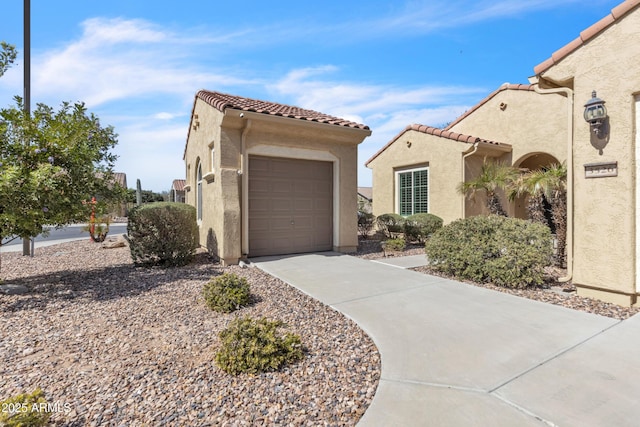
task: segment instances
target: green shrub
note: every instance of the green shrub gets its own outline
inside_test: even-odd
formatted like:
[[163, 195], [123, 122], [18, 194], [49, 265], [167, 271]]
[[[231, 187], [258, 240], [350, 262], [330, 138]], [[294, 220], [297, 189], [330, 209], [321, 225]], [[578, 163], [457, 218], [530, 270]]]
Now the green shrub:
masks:
[[385, 252], [390, 251], [402, 251], [404, 250], [406, 246], [406, 242], [404, 238], [397, 238], [393, 239], [389, 239], [385, 241], [384, 240], [383, 247]]
[[443, 226], [443, 219], [433, 214], [425, 213], [419, 213], [407, 217], [405, 221], [405, 238], [408, 240], [414, 240], [425, 241], [430, 236]]
[[404, 232], [405, 219], [401, 216], [397, 214], [391, 213], [386, 213], [388, 214], [383, 214], [377, 217], [378, 226], [388, 238], [393, 238]]
[[143, 205], [135, 208], [130, 211], [127, 230], [132, 260], [137, 264], [173, 266], [187, 265], [193, 257], [198, 244], [198, 230], [196, 218], [196, 209], [192, 206], [183, 203], [165, 202], [158, 202]]
[[51, 413], [46, 407], [47, 403], [42, 390], [39, 388], [30, 394], [22, 394], [12, 397], [0, 402], [0, 426], [11, 427], [35, 427], [44, 426], [48, 423]]
[[222, 275], [214, 278], [204, 285], [203, 294], [205, 301], [208, 307], [215, 311], [225, 313], [229, 313], [240, 308], [240, 307], [248, 304], [250, 299], [250, 286], [246, 279], [239, 277], [233, 273], [225, 273]]
[[544, 267], [551, 264], [553, 251], [551, 236], [548, 227], [523, 220], [492, 215], [492, 216], [478, 216], [460, 220], [451, 223], [437, 231], [426, 243], [426, 254], [433, 268], [439, 271], [462, 279], [466, 279], [481, 283], [492, 283], [500, 286], [522, 288], [531, 285], [541, 285], [544, 280]]
[[303, 353], [300, 336], [289, 333], [282, 335], [278, 334], [278, 328], [284, 325], [279, 321], [271, 321], [265, 318], [255, 319], [247, 317], [234, 319], [225, 330], [220, 332], [219, 336], [222, 342], [221, 349], [215, 354], [215, 363], [226, 372], [233, 375], [237, 375], [241, 373], [256, 374], [262, 372], [278, 370], [285, 365], [302, 359]]
[[360, 236], [366, 239], [369, 235], [373, 229], [376, 221], [376, 217], [371, 213], [366, 212], [358, 211], [358, 232]]

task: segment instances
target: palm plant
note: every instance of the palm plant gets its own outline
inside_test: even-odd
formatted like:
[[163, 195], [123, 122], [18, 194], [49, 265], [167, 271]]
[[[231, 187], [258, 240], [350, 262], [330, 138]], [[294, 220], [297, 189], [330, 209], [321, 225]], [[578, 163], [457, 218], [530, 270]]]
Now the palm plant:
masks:
[[530, 219], [547, 223], [544, 214], [544, 200], [546, 199], [551, 206], [551, 215], [553, 223], [555, 227], [556, 237], [558, 241], [558, 249], [556, 257], [556, 265], [563, 266], [565, 257], [567, 226], [567, 169], [565, 163], [559, 164], [555, 163], [544, 168], [528, 172], [521, 177], [516, 192], [520, 194], [527, 193], [530, 195], [528, 208]]
[[517, 179], [518, 173], [516, 169], [505, 163], [494, 161], [489, 161], [485, 158], [481, 168], [480, 174], [471, 180], [463, 182], [458, 185], [458, 190], [461, 194], [465, 194], [474, 200], [478, 192], [485, 193], [487, 206], [490, 213], [502, 216], [507, 216], [505, 211], [498, 197], [497, 192], [500, 189], [507, 189]]
[[535, 190], [540, 187], [538, 181], [542, 175], [528, 171], [520, 174], [508, 189], [508, 199], [513, 202], [518, 197], [528, 196], [526, 208], [527, 212], [527, 216], [530, 221], [542, 224], [547, 226], [551, 226], [546, 215], [548, 203], [542, 191]]

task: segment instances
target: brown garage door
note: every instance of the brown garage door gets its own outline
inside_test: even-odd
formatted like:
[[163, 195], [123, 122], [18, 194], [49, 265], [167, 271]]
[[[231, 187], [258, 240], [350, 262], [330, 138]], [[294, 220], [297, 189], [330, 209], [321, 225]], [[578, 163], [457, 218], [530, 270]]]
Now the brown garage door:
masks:
[[333, 214], [333, 164], [328, 162], [254, 156], [249, 156], [249, 256], [259, 256], [332, 250]]

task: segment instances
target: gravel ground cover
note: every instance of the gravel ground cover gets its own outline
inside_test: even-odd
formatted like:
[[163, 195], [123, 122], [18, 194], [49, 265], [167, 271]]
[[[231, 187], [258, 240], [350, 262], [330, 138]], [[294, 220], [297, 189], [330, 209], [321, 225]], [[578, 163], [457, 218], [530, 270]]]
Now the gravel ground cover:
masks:
[[[480, 284], [468, 281], [463, 282], [473, 285], [526, 298], [599, 315], [622, 320], [630, 317], [640, 312], [640, 307], [623, 307], [598, 300], [577, 296], [575, 287], [570, 283], [561, 283], [556, 280], [565, 275], [566, 271], [560, 269], [548, 268], [548, 281], [544, 286], [521, 289], [506, 288], [489, 284]], [[386, 256], [381, 248], [379, 240], [361, 240], [356, 256], [366, 259], [379, 259]], [[416, 255], [425, 253], [423, 245], [412, 244], [407, 246], [404, 252], [392, 254], [392, 256]], [[429, 267], [425, 266], [412, 269], [425, 274], [442, 275]]]
[[[98, 244], [82, 241], [40, 248], [32, 259], [15, 253], [2, 254], [0, 276], [7, 283], [25, 285], [31, 291], [24, 295], [0, 295], [0, 400], [41, 387], [55, 409], [51, 419], [55, 426], [212, 426], [275, 425], [284, 426], [355, 425], [371, 402], [380, 376], [380, 356], [371, 339], [346, 317], [255, 268], [222, 267], [202, 254], [189, 266], [172, 269], [134, 267], [127, 247], [103, 250]], [[300, 335], [306, 348], [305, 359], [280, 371], [253, 376], [231, 376], [216, 367], [213, 361], [214, 353], [219, 344], [218, 334], [234, 317], [247, 316], [284, 320], [289, 330]], [[252, 286], [253, 304], [232, 314], [219, 314], [207, 309], [201, 296], [202, 287], [211, 277], [229, 270], [247, 278]]]

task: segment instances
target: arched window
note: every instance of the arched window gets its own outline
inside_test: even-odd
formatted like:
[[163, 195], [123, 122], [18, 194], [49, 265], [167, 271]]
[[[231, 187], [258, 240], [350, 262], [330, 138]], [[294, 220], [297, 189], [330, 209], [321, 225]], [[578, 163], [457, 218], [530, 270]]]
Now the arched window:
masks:
[[200, 221], [202, 220], [202, 205], [203, 207], [202, 198], [202, 166], [199, 162], [197, 170], [197, 189], [196, 193], [197, 215], [197, 220]]

